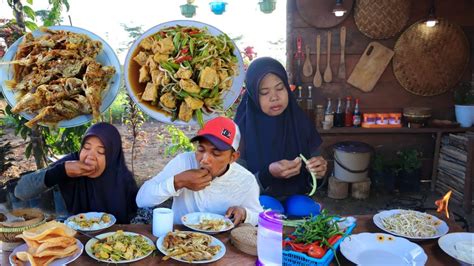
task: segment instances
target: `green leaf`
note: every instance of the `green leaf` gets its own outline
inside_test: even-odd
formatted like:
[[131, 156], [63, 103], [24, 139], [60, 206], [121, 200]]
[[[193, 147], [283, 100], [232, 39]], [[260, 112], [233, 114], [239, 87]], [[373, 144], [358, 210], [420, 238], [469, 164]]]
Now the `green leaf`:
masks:
[[27, 3], [31, 5], [33, 5], [33, 0], [26, 0]]
[[34, 31], [38, 29], [39, 28], [37, 24], [33, 22], [29, 21], [25, 21], [25, 25], [30, 31]]
[[34, 21], [36, 20], [36, 16], [35, 12], [31, 7], [27, 6], [23, 6], [23, 11], [30, 19]]
[[64, 0], [62, 1], [65, 7], [66, 7], [66, 11], [69, 11], [70, 7], [70, 5], [68, 1], [69, 0]]

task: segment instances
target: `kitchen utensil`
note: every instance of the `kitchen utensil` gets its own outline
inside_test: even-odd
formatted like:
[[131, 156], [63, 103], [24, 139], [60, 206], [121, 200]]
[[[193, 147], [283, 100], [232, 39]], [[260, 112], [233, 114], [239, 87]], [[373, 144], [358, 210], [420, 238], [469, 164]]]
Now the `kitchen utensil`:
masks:
[[304, 56], [302, 52], [302, 40], [301, 36], [297, 36], [297, 50], [294, 57], [296, 61], [295, 78], [296, 78], [295, 82], [297, 86], [298, 86], [302, 85], [301, 72], [301, 62], [304, 58]]
[[320, 49], [321, 39], [320, 35], [317, 35], [316, 44], [316, 71], [313, 80], [313, 85], [318, 88], [321, 87], [322, 83], [322, 78], [319, 66], [320, 64]]
[[412, 0], [379, 0], [375, 1], [371, 0], [358, 0], [355, 5], [354, 12], [354, 20], [359, 30], [368, 37], [374, 39], [387, 39], [394, 36], [404, 28], [410, 17], [411, 4]]
[[312, 74], [313, 70], [310, 59], [310, 48], [307, 44], [305, 47], [306, 52], [306, 56], [303, 67], [303, 75], [306, 77], [310, 77]]
[[345, 64], [345, 51], [346, 31], [346, 27], [344, 26], [342, 26], [340, 30], [340, 42], [341, 48], [340, 61], [338, 73], [338, 78], [341, 79], [346, 79]]
[[328, 31], [327, 36], [327, 63], [326, 68], [324, 74], [324, 81], [328, 83], [332, 81], [332, 72], [330, 64], [331, 48], [331, 31]]
[[369, 92], [371, 91], [389, 63], [394, 53], [393, 51], [377, 42], [371, 42], [365, 50], [347, 81], [348, 83], [361, 90], [365, 92]]
[[353, 5], [354, 0], [346, 0], [342, 1], [342, 7], [348, 11], [344, 15], [340, 17], [336, 17], [332, 11], [333, 11], [335, 4], [335, 0], [296, 0], [296, 6], [301, 17], [305, 22], [312, 26], [316, 28], [331, 28], [339, 24], [347, 18]]
[[432, 96], [441, 94], [446, 92], [456, 85], [462, 77], [468, 64], [470, 53], [469, 43], [463, 30], [460, 26], [443, 19], [439, 19], [439, 23], [434, 27], [427, 27], [423, 21], [418, 22], [409, 27], [406, 31], [401, 34], [394, 47], [395, 53], [393, 63], [393, 68], [394, 74], [401, 86], [411, 93], [423, 96]]

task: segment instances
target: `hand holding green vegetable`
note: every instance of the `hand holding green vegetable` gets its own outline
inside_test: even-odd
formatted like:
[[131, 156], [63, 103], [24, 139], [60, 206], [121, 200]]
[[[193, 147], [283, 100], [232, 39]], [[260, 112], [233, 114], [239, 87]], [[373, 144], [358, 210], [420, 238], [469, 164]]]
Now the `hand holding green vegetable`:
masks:
[[273, 177], [277, 178], [286, 179], [290, 178], [299, 174], [301, 170], [302, 160], [298, 157], [293, 160], [282, 160], [275, 162], [271, 163], [269, 166], [269, 170]]

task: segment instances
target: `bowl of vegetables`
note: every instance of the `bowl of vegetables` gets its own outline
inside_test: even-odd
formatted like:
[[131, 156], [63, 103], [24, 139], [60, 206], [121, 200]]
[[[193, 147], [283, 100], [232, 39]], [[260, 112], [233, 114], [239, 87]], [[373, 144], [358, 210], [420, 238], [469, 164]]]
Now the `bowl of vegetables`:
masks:
[[215, 27], [204, 23], [188, 20], [178, 20], [160, 24], [151, 28], [135, 41], [128, 53], [125, 62], [125, 83], [129, 94], [133, 101], [146, 113], [151, 117], [161, 122], [180, 125], [202, 123], [222, 113], [233, 104], [240, 94], [243, 85], [245, 74], [242, 57], [237, 47], [230, 37]]

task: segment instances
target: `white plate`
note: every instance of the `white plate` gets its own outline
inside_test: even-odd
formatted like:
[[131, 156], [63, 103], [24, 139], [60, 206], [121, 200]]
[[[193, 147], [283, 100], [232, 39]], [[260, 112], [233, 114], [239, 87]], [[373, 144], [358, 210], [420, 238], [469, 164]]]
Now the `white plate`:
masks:
[[[104, 66], [113, 66], [116, 72], [112, 78], [110, 79], [108, 88], [102, 92], [102, 104], [100, 108], [101, 113], [105, 111], [112, 103], [119, 92], [121, 80], [121, 65], [116, 55], [113, 50], [103, 39], [91, 32], [84, 29], [70, 26], [52, 26], [48, 29], [57, 30], [64, 30], [89, 36], [93, 40], [98, 40], [102, 42], [103, 46], [102, 50], [95, 59]], [[11, 65], [0, 66], [0, 85], [5, 98], [10, 106], [15, 106], [17, 102], [13, 91], [5, 85], [5, 81], [13, 79], [13, 70]], [[61, 128], [75, 127], [86, 123], [92, 120], [92, 115], [81, 115], [72, 119], [58, 122], [57, 127], [63, 127]], [[3, 58], [3, 61], [11, 61], [15, 56], [18, 46], [23, 39], [23, 37], [21, 37], [10, 47]], [[21, 114], [25, 119], [30, 120], [35, 116], [30, 113], [22, 112]], [[43, 35], [44, 33], [37, 31], [31, 33], [36, 37]]]
[[[99, 240], [94, 239], [90, 239], [86, 244], [85, 246], [85, 250], [88, 255], [92, 258], [98, 261], [106, 263], [119, 264], [135, 262], [145, 258], [149, 256], [153, 251], [153, 250], [141, 257], [130, 260], [116, 261], [103, 260], [101, 259], [96, 258], [92, 252], [92, 245], [96, 243]], [[129, 235], [136, 236], [140, 235], [145, 238], [148, 243], [153, 246], [154, 246], [154, 242], [150, 239], [147, 237], [143, 235], [131, 232], [124, 232], [124, 235]], [[107, 232], [109, 233], [105, 233], [95, 236], [99, 239], [102, 239], [110, 236], [116, 233], [117, 232]]]
[[[234, 226], [234, 225], [230, 219], [222, 215], [212, 213], [202, 212], [193, 212], [195, 213], [190, 213], [183, 216], [181, 218], [183, 225], [193, 230], [210, 234], [214, 234], [227, 231], [235, 227]], [[230, 222], [230, 226], [225, 227], [220, 229], [221, 230], [204, 230], [194, 227], [193, 225], [199, 224], [202, 219], [215, 219], [224, 220], [225, 225]]]
[[[190, 26], [200, 28], [207, 27], [208, 33], [214, 36], [216, 36], [224, 33], [213, 26], [201, 22], [189, 20], [176, 20], [163, 23], [155, 26], [148, 30], [134, 42], [127, 55], [124, 68], [125, 78], [125, 83], [129, 94], [134, 102], [146, 113], [151, 117], [159, 121], [170, 124], [181, 125], [195, 125], [197, 122], [194, 116], [189, 122], [185, 122], [178, 119], [174, 121], [171, 121], [171, 117], [152, 109], [141, 103], [140, 99], [138, 99], [133, 90], [129, 80], [129, 73], [130, 63], [133, 54], [142, 40], [158, 32], [162, 29], [178, 25], [183, 26]], [[234, 53], [238, 60], [239, 74], [233, 77], [233, 82], [231, 88], [225, 93], [223, 101], [223, 106], [225, 110], [231, 107], [240, 94], [245, 78], [245, 71], [242, 57], [235, 43], [232, 41], [235, 48]], [[203, 119], [206, 121], [218, 115], [212, 114], [208, 115], [204, 114]]]
[[[196, 261], [190, 262], [173, 257], [170, 257], [178, 261], [187, 263], [196, 264], [201, 264], [214, 262], [220, 259], [224, 256], [226, 252], [226, 248], [224, 244], [219, 240], [213, 236], [209, 236], [212, 238], [210, 245], [214, 246], [215, 245], [219, 245], [221, 248], [219, 252], [210, 260]], [[164, 237], [159, 237], [156, 243], [157, 248], [165, 255], [169, 254], [168, 253], [163, 246], [163, 243]], [[203, 234], [189, 231], [182, 231], [181, 232], [186, 233], [190, 233]]]
[[414, 237], [398, 234], [387, 229], [383, 226], [382, 219], [386, 218], [406, 210], [398, 209], [392, 209], [394, 210], [389, 210], [383, 211], [378, 213], [373, 216], [373, 221], [377, 227], [388, 233], [399, 236], [407, 238], [411, 240], [420, 240], [435, 239], [440, 237], [446, 234], [449, 230], [449, 229], [448, 225], [444, 221], [440, 219], [435, 216], [425, 213], [417, 212], [418, 213], [430, 216], [435, 221], [439, 221], [439, 225], [436, 227], [437, 231], [435, 235], [430, 237]]
[[79, 225], [72, 221], [73, 218], [82, 214], [73, 215], [75, 216], [71, 216], [63, 223], [65, 224], [72, 229], [87, 232], [92, 232], [102, 230], [107, 228], [110, 227], [116, 223], [116, 219], [114, 215], [102, 212], [90, 212], [86, 213], [81, 213], [85, 215], [86, 219], [98, 218], [100, 219], [104, 213], [110, 216], [110, 222], [108, 223], [100, 223], [93, 227], [88, 228], [79, 226]]
[[447, 234], [438, 239], [438, 243], [441, 249], [446, 253], [457, 260], [461, 265], [474, 265], [474, 253], [471, 253], [471, 261], [467, 261], [459, 256], [460, 255], [456, 250], [458, 244], [464, 242], [471, 243], [469, 244], [474, 245], [474, 233], [460, 232], [453, 233]]
[[358, 265], [410, 265], [414, 266], [419, 265], [424, 265], [427, 260], [427, 256], [422, 248], [418, 245], [403, 238], [381, 233], [361, 233], [346, 237], [340, 245], [340, 251], [350, 261]]
[[[80, 257], [83, 252], [84, 248], [83, 244], [78, 240], [76, 238], [76, 242], [78, 246], [78, 249], [75, 254], [72, 255], [64, 258], [58, 259], [55, 260], [51, 262], [50, 266], [58, 266], [65, 265], [72, 262], [78, 258], [79, 257]], [[22, 244], [13, 250], [9, 257], [9, 261], [11, 266], [15, 265], [13, 262], [13, 256], [18, 252], [25, 251], [29, 250], [27, 244]], [[23, 266], [29, 266], [32, 265], [28, 262], [24, 262]]]

